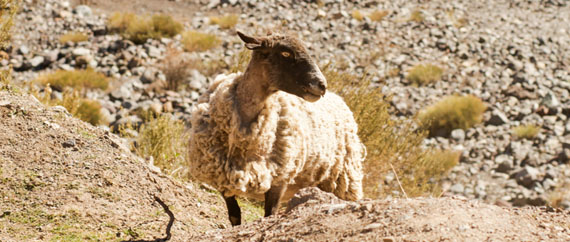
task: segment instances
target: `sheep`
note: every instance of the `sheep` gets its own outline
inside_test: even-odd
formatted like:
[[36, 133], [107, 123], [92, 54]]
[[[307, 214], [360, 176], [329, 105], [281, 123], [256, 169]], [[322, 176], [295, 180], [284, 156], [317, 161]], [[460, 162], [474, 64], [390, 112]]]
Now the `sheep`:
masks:
[[321, 71], [309, 55], [303, 43], [295, 37], [277, 34], [260, 37], [249, 36], [238, 31], [238, 35], [245, 44], [246, 48], [253, 51], [251, 60], [245, 72], [217, 76], [206, 92], [201, 95], [192, 114], [189, 149], [189, 164], [192, 177], [217, 189], [224, 198], [227, 206], [229, 219], [233, 226], [241, 225], [241, 215], [236, 196], [243, 196], [265, 201], [265, 217], [275, 214], [281, 201], [287, 201], [299, 190], [306, 187], [318, 187], [322, 190], [333, 193], [343, 200], [357, 200], [362, 198], [362, 163], [367, 151], [357, 135], [358, 128], [352, 113], [340, 96], [326, 90], [327, 82]]

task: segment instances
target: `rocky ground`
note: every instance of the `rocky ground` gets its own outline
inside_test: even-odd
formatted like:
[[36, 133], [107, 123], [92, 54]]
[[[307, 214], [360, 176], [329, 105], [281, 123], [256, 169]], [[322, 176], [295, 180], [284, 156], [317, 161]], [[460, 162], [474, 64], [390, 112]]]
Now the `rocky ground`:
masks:
[[[150, 109], [172, 113], [178, 118], [188, 119], [194, 103], [216, 73], [226, 71], [235, 61], [235, 57], [243, 48], [233, 30], [223, 30], [209, 23], [209, 16], [231, 12], [240, 14], [236, 28], [249, 33], [261, 34], [269, 30], [296, 34], [307, 43], [320, 64], [333, 62], [337, 68], [356, 73], [369, 73], [373, 80], [383, 85], [383, 93], [392, 96], [393, 113], [399, 117], [412, 117], [420, 110], [450, 94], [472, 94], [481, 98], [488, 106], [483, 123], [467, 130], [455, 130], [451, 136], [426, 139], [426, 145], [463, 151], [460, 164], [454, 168], [443, 183], [447, 193], [509, 206], [545, 205], [553, 192], [565, 183], [570, 183], [570, 66], [570, 3], [562, 0], [526, 1], [332, 1], [168, 1], [168, 7], [163, 7], [154, 0], [143, 2], [148, 12], [165, 12], [185, 21], [185, 28], [216, 34], [223, 42], [220, 47], [200, 53], [186, 53], [189, 58], [214, 68], [196, 68], [189, 73], [187, 88], [178, 92], [162, 92], [153, 90], [153, 84], [166, 79], [159, 67], [167, 54], [167, 49], [180, 47], [180, 37], [150, 41], [139, 46], [107, 32], [105, 19], [115, 10], [108, 0], [83, 6], [65, 1], [24, 1], [21, 11], [17, 16], [13, 45], [8, 58], [0, 62], [2, 66], [13, 64], [15, 81], [24, 84], [43, 73], [59, 69], [70, 69], [90, 66], [115, 79], [113, 87], [106, 92], [95, 92], [88, 95], [103, 104], [107, 128], [120, 124], [141, 122], [137, 109]], [[413, 65], [431, 62], [444, 68], [443, 80], [425, 86], [413, 87], [404, 77]], [[532, 140], [514, 138], [511, 129], [521, 124], [537, 124], [542, 131]], [[381, 21], [357, 20], [350, 16], [355, 8], [366, 14], [377, 9], [388, 10], [389, 14]], [[89, 41], [76, 44], [58, 42], [59, 35], [71, 31], [89, 33]], [[414, 10], [424, 15], [422, 22], [408, 21]], [[570, 209], [570, 198], [566, 197], [561, 204]]]
[[190, 241], [383, 241], [387, 242], [396, 241], [566, 241], [570, 239], [568, 216], [568, 212], [560, 212], [547, 211], [543, 208], [530, 207], [521, 209], [515, 208], [506, 208], [458, 198], [430, 198], [379, 200], [365, 200], [353, 203], [348, 203], [338, 199], [329, 193], [325, 193], [316, 188], [308, 188], [301, 191], [289, 202], [288, 213], [258, 220], [248, 224], [231, 229], [210, 231], [203, 235], [190, 238]]

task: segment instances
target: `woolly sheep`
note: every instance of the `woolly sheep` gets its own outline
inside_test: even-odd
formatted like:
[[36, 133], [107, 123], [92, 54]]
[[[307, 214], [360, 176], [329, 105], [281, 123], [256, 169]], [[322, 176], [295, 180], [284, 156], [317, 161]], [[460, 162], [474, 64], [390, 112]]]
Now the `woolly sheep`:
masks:
[[224, 196], [230, 221], [234, 226], [241, 224], [241, 211], [234, 196], [244, 196], [265, 201], [265, 217], [276, 213], [281, 200], [287, 201], [301, 188], [316, 186], [346, 200], [357, 200], [362, 198], [362, 162], [365, 156], [365, 148], [357, 136], [357, 125], [350, 110], [340, 97], [326, 90], [326, 80], [299, 40], [291, 36], [279, 35], [269, 35], [265, 37], [252, 37], [237, 31], [238, 36], [245, 42], [245, 47], [253, 51], [251, 60], [244, 74], [218, 75], [206, 92], [200, 98], [192, 114], [189, 159], [191, 174], [194, 178], [215, 187]]

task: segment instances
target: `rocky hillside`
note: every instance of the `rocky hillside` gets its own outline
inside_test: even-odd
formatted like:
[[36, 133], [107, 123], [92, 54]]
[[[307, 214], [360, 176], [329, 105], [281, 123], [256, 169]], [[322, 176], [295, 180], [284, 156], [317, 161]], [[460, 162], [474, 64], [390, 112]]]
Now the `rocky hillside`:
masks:
[[164, 238], [169, 217], [154, 197], [159, 197], [175, 215], [177, 221], [172, 228], [175, 241], [213, 229], [227, 226], [224, 211], [225, 205], [218, 195], [199, 188], [192, 184], [183, 185], [165, 176], [141, 159], [131, 154], [120, 139], [115, 135], [70, 116], [64, 108], [47, 108], [29, 95], [0, 90], [0, 241], [118, 241], [140, 239]]
[[[444, 186], [448, 192], [493, 203], [517, 205], [545, 205], [556, 188], [569, 183], [570, 171], [567, 164], [570, 158], [570, 102], [569, 45], [570, 7], [566, 1], [439, 1], [421, 2], [399, 1], [353, 1], [349, 2], [327, 1], [203, 1], [197, 2], [175, 1], [162, 9], [157, 1], [145, 1], [148, 12], [170, 13], [185, 20], [185, 28], [215, 34], [222, 42], [220, 46], [206, 51], [183, 53], [191, 62], [185, 83], [188, 88], [175, 92], [156, 92], [153, 85], [166, 80], [165, 74], [160, 68], [165, 58], [170, 58], [167, 49], [181, 48], [181, 36], [151, 41], [138, 45], [108, 32], [105, 19], [114, 11], [106, 0], [89, 6], [51, 1], [25, 1], [18, 16], [13, 48], [8, 59], [2, 60], [1, 65], [12, 64], [16, 71], [13, 76], [20, 82], [28, 82], [41, 73], [59, 69], [67, 70], [89, 66], [115, 79], [114, 87], [107, 92], [93, 92], [89, 96], [98, 100], [103, 106], [104, 119], [111, 127], [127, 123], [137, 124], [142, 122], [139, 109], [171, 113], [182, 119], [188, 119], [194, 103], [216, 73], [227, 72], [243, 47], [231, 29], [222, 29], [211, 22], [209, 17], [229, 13], [240, 13], [236, 28], [251, 33], [262, 33], [266, 30], [290, 32], [304, 39], [321, 64], [332, 62], [337, 68], [356, 73], [369, 73], [373, 81], [382, 84], [384, 94], [393, 96], [391, 103], [395, 117], [411, 117], [446, 96], [472, 94], [482, 99], [487, 106], [483, 123], [466, 130], [454, 130], [449, 137], [436, 137], [425, 140], [427, 146], [462, 151], [461, 161], [446, 179]], [[417, 64], [435, 64], [444, 70], [440, 81], [420, 86], [412, 85], [406, 76], [409, 70]], [[512, 130], [522, 125], [536, 125], [540, 130], [534, 138], [518, 139]], [[74, 43], [57, 41], [60, 35], [74, 31], [88, 34], [89, 41]], [[368, 15], [375, 10], [385, 11], [385, 16], [374, 22]], [[570, 208], [570, 201], [566, 197], [559, 204]], [[188, 14], [181, 14], [176, 8], [188, 8]], [[385, 183], [393, 182], [392, 175], [388, 174]]]
[[[20, 12], [16, 15], [12, 46], [1, 53], [0, 68], [13, 67], [14, 85], [23, 87], [0, 92], [0, 241], [97, 239], [104, 240], [150, 239], [163, 237], [169, 217], [153, 197], [160, 196], [177, 218], [172, 231], [174, 241], [183, 241], [193, 236], [194, 240], [285, 238], [311, 240], [346, 238], [350, 240], [379, 239], [480, 240], [491, 239], [568, 241], [568, 213], [544, 208], [507, 208], [511, 206], [545, 205], [555, 197], [562, 208], [570, 209], [570, 29], [570, 4], [563, 0], [519, 1], [442, 1], [328, 1], [224, 1], [103, 0], [95, 1], [23, 0]], [[326, 196], [314, 191], [299, 195], [304, 202], [288, 214], [265, 219], [237, 228], [219, 231], [228, 225], [222, 200], [217, 195], [195, 185], [184, 185], [163, 175], [145, 161], [131, 154], [110, 130], [123, 124], [141, 125], [144, 118], [140, 110], [171, 114], [178, 119], [187, 120], [197, 99], [216, 74], [230, 70], [243, 48], [233, 29], [239, 29], [251, 34], [263, 34], [268, 30], [293, 34], [304, 40], [321, 66], [331, 62], [336, 69], [356, 74], [367, 74], [390, 100], [393, 119], [411, 118], [448, 95], [475, 95], [487, 105], [482, 122], [470, 128], [453, 130], [450, 135], [425, 139], [425, 146], [461, 151], [460, 162], [443, 181], [444, 195], [456, 198], [370, 201], [345, 203], [329, 198], [313, 201], [308, 198]], [[176, 91], [159, 88], [168, 79], [163, 66], [183, 47], [181, 34], [137, 44], [108, 29], [107, 20], [115, 10], [128, 10], [134, 5], [138, 14], [164, 13], [182, 21], [185, 29], [214, 34], [221, 41], [215, 48], [197, 52], [187, 51], [179, 55], [185, 62], [183, 88]], [[69, 70], [91, 68], [113, 79], [108, 90], [88, 90], [85, 96], [101, 104], [102, 125], [94, 127], [70, 117], [64, 109], [44, 107], [24, 92], [29, 88], [49, 93], [34, 81], [38, 76], [58, 70]], [[442, 75], [436, 81], [422, 85], [409, 81], [408, 72], [418, 64], [431, 64], [442, 68]], [[238, 16], [237, 25], [229, 30], [212, 23], [210, 16], [220, 16], [231, 12]], [[538, 133], [533, 137], [519, 138], [513, 130], [522, 125], [537, 125]], [[60, 37], [69, 33], [86, 34], [87, 41], [60, 41]], [[62, 100], [63, 91], [55, 89], [48, 96]], [[393, 174], [386, 174], [383, 184], [396, 183]], [[135, 129], [128, 133], [137, 136]]]

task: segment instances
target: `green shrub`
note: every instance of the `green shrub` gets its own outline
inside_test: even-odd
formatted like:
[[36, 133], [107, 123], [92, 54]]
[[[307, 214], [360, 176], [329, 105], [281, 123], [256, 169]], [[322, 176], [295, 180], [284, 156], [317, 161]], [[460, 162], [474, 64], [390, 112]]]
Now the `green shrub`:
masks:
[[107, 26], [113, 32], [120, 33], [123, 37], [132, 41], [137, 44], [145, 43], [149, 39], [158, 39], [164, 37], [172, 37], [180, 33], [183, 29], [183, 25], [175, 20], [170, 16], [158, 14], [148, 17], [138, 16], [131, 13], [115, 13], [108, 19]]
[[228, 29], [232, 28], [237, 24], [238, 20], [238, 16], [234, 14], [230, 14], [220, 17], [210, 17], [210, 22], [219, 26], [223, 29]]
[[194, 31], [187, 31], [182, 34], [182, 44], [185, 50], [190, 51], [204, 51], [213, 48], [222, 42], [213, 34], [202, 33]]
[[379, 22], [380, 21], [389, 14], [389, 11], [383, 10], [374, 10], [369, 16], [369, 18], [373, 21]]
[[429, 64], [423, 65], [417, 65], [410, 69], [406, 78], [408, 80], [414, 85], [424, 85], [440, 80], [443, 73], [443, 70], [437, 66]]
[[516, 137], [523, 139], [533, 139], [540, 131], [540, 127], [539, 127], [535, 125], [523, 125], [516, 127], [512, 130]]
[[61, 70], [51, 73], [40, 76], [35, 82], [45, 85], [49, 84], [52, 87], [57, 90], [62, 91], [67, 87], [70, 87], [83, 92], [84, 89], [92, 89], [96, 88], [105, 90], [108, 86], [109, 80], [105, 75], [96, 71], [92, 69], [88, 69], [84, 70], [75, 70], [69, 71]]
[[86, 41], [88, 40], [88, 36], [85, 34], [76, 32], [73, 32], [62, 35], [59, 39], [60, 43], [65, 43], [70, 42], [77, 43], [81, 42]]
[[467, 129], [481, 122], [483, 112], [485, 111], [486, 107], [480, 99], [471, 95], [466, 96], [450, 96], [446, 97], [437, 103], [420, 112], [419, 117], [420, 123], [423, 128], [429, 131], [429, 136], [447, 136], [455, 129]]
[[322, 70], [328, 81], [328, 88], [343, 97], [345, 101], [352, 111], [359, 128], [358, 135], [367, 148], [367, 156], [363, 165], [364, 173], [363, 187], [366, 196], [372, 198], [384, 197], [395, 190], [400, 190], [398, 183], [394, 182], [384, 185], [384, 176], [392, 171], [392, 167], [399, 179], [406, 194], [410, 196], [417, 196], [429, 194], [438, 194], [440, 190], [439, 180], [458, 161], [458, 154], [421, 148], [426, 135], [424, 131], [416, 131], [414, 120], [397, 120], [390, 115], [388, 110], [390, 106], [387, 98], [382, 95], [379, 88], [372, 85], [368, 79], [356, 77], [346, 73], [338, 73], [328, 66]]
[[148, 157], [152, 156], [154, 159], [154, 164], [165, 172], [173, 176], [180, 178], [188, 174], [186, 162], [188, 141], [189, 137], [185, 129], [184, 123], [179, 120], [173, 120], [170, 115], [162, 115], [156, 118], [152, 116], [145, 119], [150, 120], [140, 127], [139, 134], [136, 139], [136, 145], [135, 150], [138, 155], [142, 157]]

